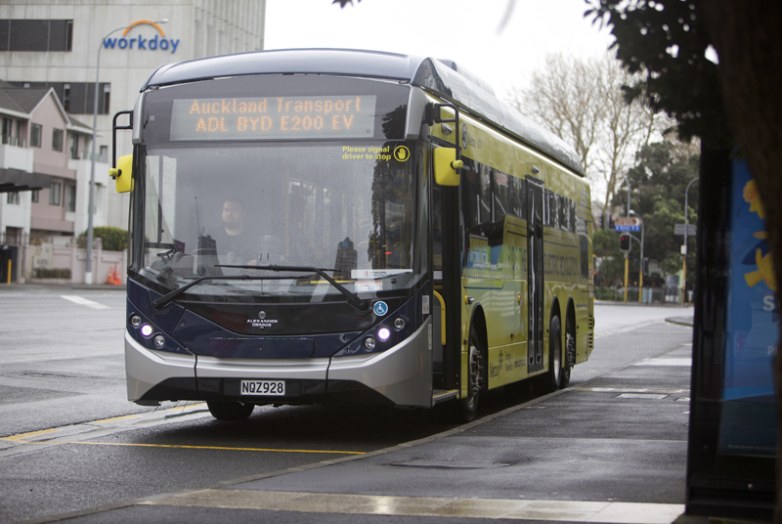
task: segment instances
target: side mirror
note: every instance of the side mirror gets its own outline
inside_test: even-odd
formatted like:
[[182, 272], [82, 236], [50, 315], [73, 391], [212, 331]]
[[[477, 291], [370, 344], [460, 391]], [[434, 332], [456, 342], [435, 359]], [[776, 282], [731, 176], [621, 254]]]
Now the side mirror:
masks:
[[463, 161], [456, 158], [457, 152], [455, 148], [447, 147], [436, 147], [434, 150], [434, 171], [435, 183], [441, 186], [458, 187], [460, 182], [459, 170], [463, 167]]
[[117, 163], [117, 167], [109, 169], [109, 176], [115, 180], [115, 188], [118, 193], [126, 193], [132, 191], [133, 187], [132, 171], [133, 155], [125, 155], [120, 157]]
[[428, 108], [429, 113], [428, 122], [431, 125], [435, 123], [454, 123], [458, 122], [459, 115], [458, 114], [458, 108], [451, 104], [446, 103], [442, 104], [431, 104]]

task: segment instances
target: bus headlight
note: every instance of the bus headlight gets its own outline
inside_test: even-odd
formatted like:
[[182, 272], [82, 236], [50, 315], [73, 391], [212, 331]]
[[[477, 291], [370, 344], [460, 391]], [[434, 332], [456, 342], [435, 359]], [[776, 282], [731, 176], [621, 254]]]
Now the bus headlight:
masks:
[[153, 328], [151, 324], [143, 324], [140, 329], [140, 332], [143, 337], [148, 338], [152, 335], [153, 331]]
[[133, 339], [144, 347], [151, 350], [163, 351], [191, 355], [192, 353], [177, 343], [173, 338], [168, 336], [164, 328], [159, 327], [153, 322], [148, 320], [143, 313], [133, 311], [128, 314], [128, 323], [127, 332]]
[[389, 329], [385, 327], [381, 327], [378, 331], [377, 333], [378, 339], [382, 342], [387, 342], [390, 337], [391, 333]]
[[411, 336], [416, 328], [416, 319], [418, 299], [414, 296], [384, 318], [380, 318], [376, 324], [370, 327], [366, 331], [349, 341], [344, 341], [344, 346], [333, 354], [333, 357], [344, 357], [366, 355], [370, 354], [376, 355], [392, 349], [402, 343]]

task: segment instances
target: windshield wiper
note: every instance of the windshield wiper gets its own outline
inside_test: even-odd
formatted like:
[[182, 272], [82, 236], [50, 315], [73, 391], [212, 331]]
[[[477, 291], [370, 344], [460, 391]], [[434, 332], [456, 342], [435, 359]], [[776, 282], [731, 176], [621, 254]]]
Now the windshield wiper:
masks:
[[276, 272], [286, 272], [284, 271], [314, 273], [320, 276], [339, 291], [343, 295], [347, 298], [347, 303], [361, 311], [366, 311], [369, 307], [369, 301], [362, 299], [356, 294], [347, 289], [326, 273], [328, 271], [336, 271], [333, 269], [325, 269], [317, 268], [312, 266], [276, 265], [216, 265], [216, 267], [227, 268], [243, 269], [264, 270]]
[[264, 280], [264, 277], [244, 275], [232, 275], [228, 276], [222, 275], [213, 275], [200, 277], [172, 291], [161, 296], [152, 302], [153, 307], [157, 310], [159, 310], [167, 306], [175, 300], [179, 296], [189, 289], [205, 281], [220, 280]]

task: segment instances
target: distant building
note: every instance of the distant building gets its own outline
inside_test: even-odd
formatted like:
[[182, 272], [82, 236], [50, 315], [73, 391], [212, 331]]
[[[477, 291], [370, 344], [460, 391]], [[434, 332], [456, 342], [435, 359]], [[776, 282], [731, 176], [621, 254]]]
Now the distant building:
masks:
[[[72, 1], [6, 0], [0, 4], [0, 81], [0, 116], [2, 120], [2, 144], [0, 148], [0, 242], [21, 242], [27, 235], [79, 235], [86, 227], [96, 69], [99, 73], [97, 132], [96, 198], [94, 224], [127, 227], [127, 196], [115, 194], [106, 173], [110, 158], [112, 116], [119, 111], [133, 108], [141, 85], [156, 68], [167, 63], [208, 56], [263, 49], [265, 0], [164, 0], [139, 5], [111, 0]], [[124, 134], [118, 143], [118, 154], [131, 153], [130, 137]]]
[[[52, 88], [20, 88], [0, 83], [0, 118], [2, 122], [2, 140], [0, 144], [0, 190], [4, 197], [0, 202], [0, 230], [2, 243], [21, 244], [28, 236], [32, 240], [56, 236], [70, 236], [86, 226], [87, 184], [78, 184], [79, 177], [88, 173], [87, 151], [91, 140], [91, 128], [81, 123], [66, 112]], [[106, 175], [100, 178], [105, 193]], [[105, 173], [107, 166], [101, 162], [101, 169]], [[106, 210], [98, 208], [98, 214]], [[98, 200], [105, 203], [105, 197]]]

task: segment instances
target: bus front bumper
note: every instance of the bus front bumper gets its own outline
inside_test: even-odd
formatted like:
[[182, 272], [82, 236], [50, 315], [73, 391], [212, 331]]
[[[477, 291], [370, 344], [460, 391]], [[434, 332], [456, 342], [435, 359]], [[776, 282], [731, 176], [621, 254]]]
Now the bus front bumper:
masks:
[[[427, 321], [416, 333], [395, 347], [380, 354], [320, 359], [272, 360], [226, 359], [152, 351], [141, 346], [126, 333], [125, 340], [125, 359], [128, 399], [139, 404], [153, 405], [163, 401], [198, 400], [233, 400], [256, 403], [295, 404], [327, 403], [342, 404], [387, 404], [416, 407], [432, 407], [431, 321]], [[286, 385], [286, 396], [255, 396], [241, 395], [241, 380], [284, 380]]]

